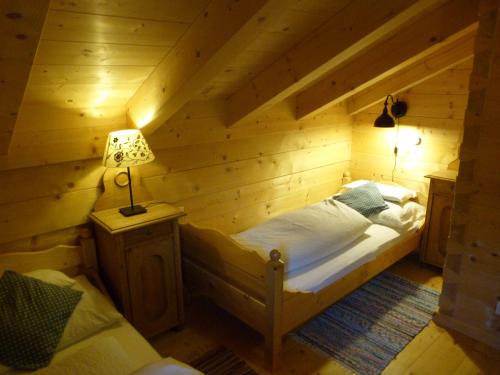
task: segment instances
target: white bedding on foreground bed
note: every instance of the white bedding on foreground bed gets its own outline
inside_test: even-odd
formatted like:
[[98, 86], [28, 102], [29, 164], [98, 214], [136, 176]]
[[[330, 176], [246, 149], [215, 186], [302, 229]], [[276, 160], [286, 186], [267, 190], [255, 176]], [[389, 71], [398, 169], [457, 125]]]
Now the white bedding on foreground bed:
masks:
[[291, 292], [316, 292], [320, 290], [324, 287], [345, 276], [360, 266], [373, 260], [396, 243], [404, 240], [419, 229], [423, 224], [423, 218], [413, 223], [409, 229], [398, 232], [397, 230], [383, 225], [373, 224], [368, 228], [362, 236], [352, 243], [348, 245], [342, 250], [334, 253], [330, 256], [311, 263], [304, 267], [285, 274], [284, 289]]
[[[55, 364], [83, 349], [107, 337], [114, 337], [126, 354], [129, 362], [130, 371], [133, 371], [147, 364], [160, 360], [162, 358], [145, 339], [122, 317], [118, 323], [67, 348], [57, 352], [51, 364]], [[78, 284], [85, 290], [91, 287], [89, 282], [84, 275], [76, 278]], [[22, 371], [10, 370], [2, 374], [33, 374], [33, 371]]]
[[[56, 353], [49, 366], [35, 371], [20, 371], [12, 370], [0, 365], [0, 374], [5, 375], [9, 374], [58, 375], [202, 375], [202, 373], [185, 364], [170, 357], [162, 358], [154, 349], [122, 316], [115, 324]], [[88, 293], [97, 292], [84, 275], [75, 278], [77, 283], [71, 287]], [[109, 310], [118, 315], [114, 307], [101, 307]], [[81, 323], [80, 329], [86, 324]]]

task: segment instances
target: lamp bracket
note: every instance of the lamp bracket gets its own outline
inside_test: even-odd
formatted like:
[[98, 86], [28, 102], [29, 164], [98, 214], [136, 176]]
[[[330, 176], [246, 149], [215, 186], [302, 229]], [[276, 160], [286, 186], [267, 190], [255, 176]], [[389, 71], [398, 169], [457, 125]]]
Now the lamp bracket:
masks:
[[392, 103], [391, 110], [392, 115], [396, 118], [399, 118], [405, 116], [407, 112], [408, 108], [407, 103], [403, 101], [399, 101], [398, 97], [395, 102], [393, 97], [390, 93], [386, 98], [385, 103], [384, 101], [384, 106], [387, 106], [390, 97]]
[[395, 103], [393, 103], [391, 107], [391, 111], [392, 115], [396, 118], [399, 118], [405, 116], [407, 112], [408, 108], [407, 103], [402, 101], [400, 101], [397, 99]]

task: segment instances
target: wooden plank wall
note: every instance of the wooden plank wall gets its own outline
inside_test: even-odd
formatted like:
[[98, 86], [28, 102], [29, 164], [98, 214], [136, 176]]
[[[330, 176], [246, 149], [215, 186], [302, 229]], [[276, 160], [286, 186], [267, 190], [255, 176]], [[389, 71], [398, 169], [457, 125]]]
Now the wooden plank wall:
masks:
[[443, 292], [440, 299], [440, 307], [437, 321], [446, 326], [460, 331], [478, 340], [500, 349], [500, 314], [494, 310], [500, 303], [500, 213], [500, 113], [498, 104], [500, 99], [500, 62], [498, 58], [500, 51], [500, 1], [495, 1], [483, 1], [481, 8], [479, 32], [476, 41], [476, 54], [471, 81], [471, 87], [465, 119], [464, 141], [460, 153], [460, 165], [456, 188], [456, 194], [453, 213], [451, 238], [448, 242], [447, 251], [448, 255], [445, 266]]
[[[219, 117], [219, 102], [191, 102], [149, 139], [157, 161], [140, 167], [143, 183], [155, 198], [185, 207], [190, 219], [200, 222], [210, 219], [226, 230], [235, 231], [290, 208], [316, 201], [336, 191], [340, 185], [343, 172], [348, 170], [351, 151], [351, 123], [344, 106], [338, 106], [308, 121], [294, 121], [292, 103], [283, 102], [257, 118], [239, 127], [227, 129]], [[31, 154], [26, 146], [25, 163], [37, 166], [18, 169], [14, 158], [0, 167], [0, 225], [0, 250], [37, 249], [59, 243], [70, 243], [77, 237], [74, 227], [87, 222], [87, 217], [101, 191], [103, 169], [99, 160], [105, 140], [103, 134], [84, 141], [78, 138], [74, 141], [87, 145], [89, 154], [81, 154], [69, 149], [59, 155], [73, 156], [75, 161], [58, 163], [55, 155], [52, 160], [38, 160], [36, 151]], [[45, 133], [44, 137], [26, 138], [25, 142], [49, 143], [56, 155], [55, 146], [61, 139], [56, 133], [51, 138]], [[70, 116], [62, 119], [69, 129], [78, 121], [88, 121], [85, 116]], [[31, 117], [31, 126], [35, 127], [37, 120]]]
[[[395, 182], [412, 187], [419, 192], [420, 201], [425, 203], [428, 190], [428, 179], [424, 178], [425, 174], [447, 168], [449, 163], [457, 158], [463, 131], [463, 121], [468, 92], [468, 83], [472, 65], [472, 58], [452, 69], [448, 70], [397, 95], [402, 100], [408, 103], [408, 114], [400, 120], [398, 160], [394, 175]], [[360, 178], [382, 180], [391, 180], [394, 163], [394, 147], [397, 129], [389, 129], [373, 128], [373, 121], [382, 113], [383, 103], [379, 103], [354, 116], [351, 170], [353, 179]], [[411, 141], [417, 137], [421, 137], [421, 145], [415, 146]]]

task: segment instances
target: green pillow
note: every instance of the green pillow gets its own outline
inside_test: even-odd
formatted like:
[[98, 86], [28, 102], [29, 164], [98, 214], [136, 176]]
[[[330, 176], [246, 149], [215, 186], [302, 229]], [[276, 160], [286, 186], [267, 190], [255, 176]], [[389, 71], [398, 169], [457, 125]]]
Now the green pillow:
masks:
[[382, 195], [374, 183], [368, 183], [352, 189], [333, 198], [343, 203], [354, 209], [366, 217], [380, 212], [389, 208]]
[[48, 283], [7, 270], [0, 279], [0, 363], [4, 365], [15, 369], [32, 370], [47, 366], [51, 361], [67, 322], [82, 296], [82, 292]]

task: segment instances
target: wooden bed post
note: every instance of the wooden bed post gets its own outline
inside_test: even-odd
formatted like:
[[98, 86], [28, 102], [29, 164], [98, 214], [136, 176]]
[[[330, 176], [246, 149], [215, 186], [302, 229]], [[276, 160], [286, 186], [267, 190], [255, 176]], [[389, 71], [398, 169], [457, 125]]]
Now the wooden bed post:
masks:
[[265, 352], [266, 362], [270, 369], [274, 370], [278, 367], [282, 341], [282, 331], [283, 295], [284, 267], [280, 252], [275, 249], [270, 252], [270, 259], [266, 265], [266, 319]]
[[94, 286], [95, 286], [114, 304], [107, 290], [100, 277], [97, 256], [96, 245], [93, 237], [93, 233], [89, 228], [82, 227], [79, 231], [79, 236], [82, 252], [83, 264], [84, 268], [83, 272]]
[[97, 261], [96, 248], [94, 240], [92, 236], [92, 231], [87, 228], [83, 227], [79, 229], [79, 235], [80, 243], [82, 247], [82, 251], [83, 263], [86, 271], [92, 271], [97, 272]]

